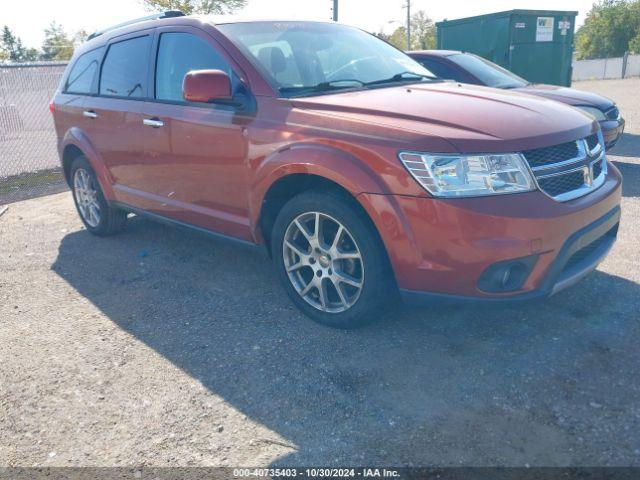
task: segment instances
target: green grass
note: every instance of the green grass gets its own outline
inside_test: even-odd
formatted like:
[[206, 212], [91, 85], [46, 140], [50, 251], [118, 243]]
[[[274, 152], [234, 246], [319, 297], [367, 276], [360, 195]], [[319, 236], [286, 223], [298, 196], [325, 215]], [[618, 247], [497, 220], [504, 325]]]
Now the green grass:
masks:
[[6, 177], [0, 179], [0, 204], [6, 203], [56, 192], [66, 188], [64, 176], [60, 168], [55, 168]]

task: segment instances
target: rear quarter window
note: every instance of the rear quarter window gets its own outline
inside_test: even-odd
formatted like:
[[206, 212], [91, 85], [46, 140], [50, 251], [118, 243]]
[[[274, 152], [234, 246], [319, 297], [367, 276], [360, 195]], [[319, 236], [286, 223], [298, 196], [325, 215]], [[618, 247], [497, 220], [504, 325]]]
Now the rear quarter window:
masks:
[[150, 36], [142, 36], [112, 44], [108, 50], [102, 68], [99, 91], [100, 95], [130, 98], [141, 98], [146, 96], [147, 86], [147, 71], [151, 41]]
[[65, 83], [64, 91], [68, 93], [81, 94], [90, 94], [95, 93], [93, 87], [96, 74], [99, 69], [101, 59], [104, 51], [104, 46], [83, 54], [78, 58], [72, 67]]

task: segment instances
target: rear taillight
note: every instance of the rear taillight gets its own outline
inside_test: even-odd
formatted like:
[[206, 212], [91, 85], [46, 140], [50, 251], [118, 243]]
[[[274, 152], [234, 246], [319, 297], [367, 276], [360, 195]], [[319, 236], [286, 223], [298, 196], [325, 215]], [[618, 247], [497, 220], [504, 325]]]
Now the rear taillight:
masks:
[[55, 112], [55, 105], [53, 101], [52, 100], [49, 104], [49, 109], [52, 114]]

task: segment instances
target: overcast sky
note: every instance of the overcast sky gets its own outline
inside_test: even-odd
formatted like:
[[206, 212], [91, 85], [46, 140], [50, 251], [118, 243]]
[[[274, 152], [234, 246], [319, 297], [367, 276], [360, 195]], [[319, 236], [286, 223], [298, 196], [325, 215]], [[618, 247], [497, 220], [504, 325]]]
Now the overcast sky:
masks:
[[[5, 2], [0, 11], [0, 25], [6, 24], [21, 37], [26, 46], [37, 47], [42, 43], [44, 29], [53, 19], [63, 25], [67, 31], [74, 32], [83, 28], [90, 32], [134, 18], [148, 14], [138, 0], [40, 0], [25, 2], [15, 1]], [[430, 0], [412, 0], [412, 9], [416, 11], [422, 9], [436, 21], [512, 9], [548, 9], [574, 11], [579, 11], [578, 26], [583, 21], [594, 0], [458, 0], [454, 1]], [[406, 14], [403, 8], [405, 0], [340, 0], [340, 21], [372, 31], [392, 31], [399, 23], [389, 23], [403, 21]], [[328, 20], [331, 16], [332, 0], [249, 0], [246, 8], [239, 13], [254, 17], [309, 19]]]

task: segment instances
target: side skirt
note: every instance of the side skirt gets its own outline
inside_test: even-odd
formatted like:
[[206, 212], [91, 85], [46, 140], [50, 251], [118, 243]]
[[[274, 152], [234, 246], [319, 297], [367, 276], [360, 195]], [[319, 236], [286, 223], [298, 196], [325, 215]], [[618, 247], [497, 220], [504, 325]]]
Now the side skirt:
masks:
[[233, 245], [238, 246], [268, 255], [267, 250], [264, 245], [261, 245], [200, 227], [138, 208], [122, 202], [116, 201], [111, 201], [110, 205], [125, 211], [171, 226], [190, 230], [205, 234], [216, 239]]

